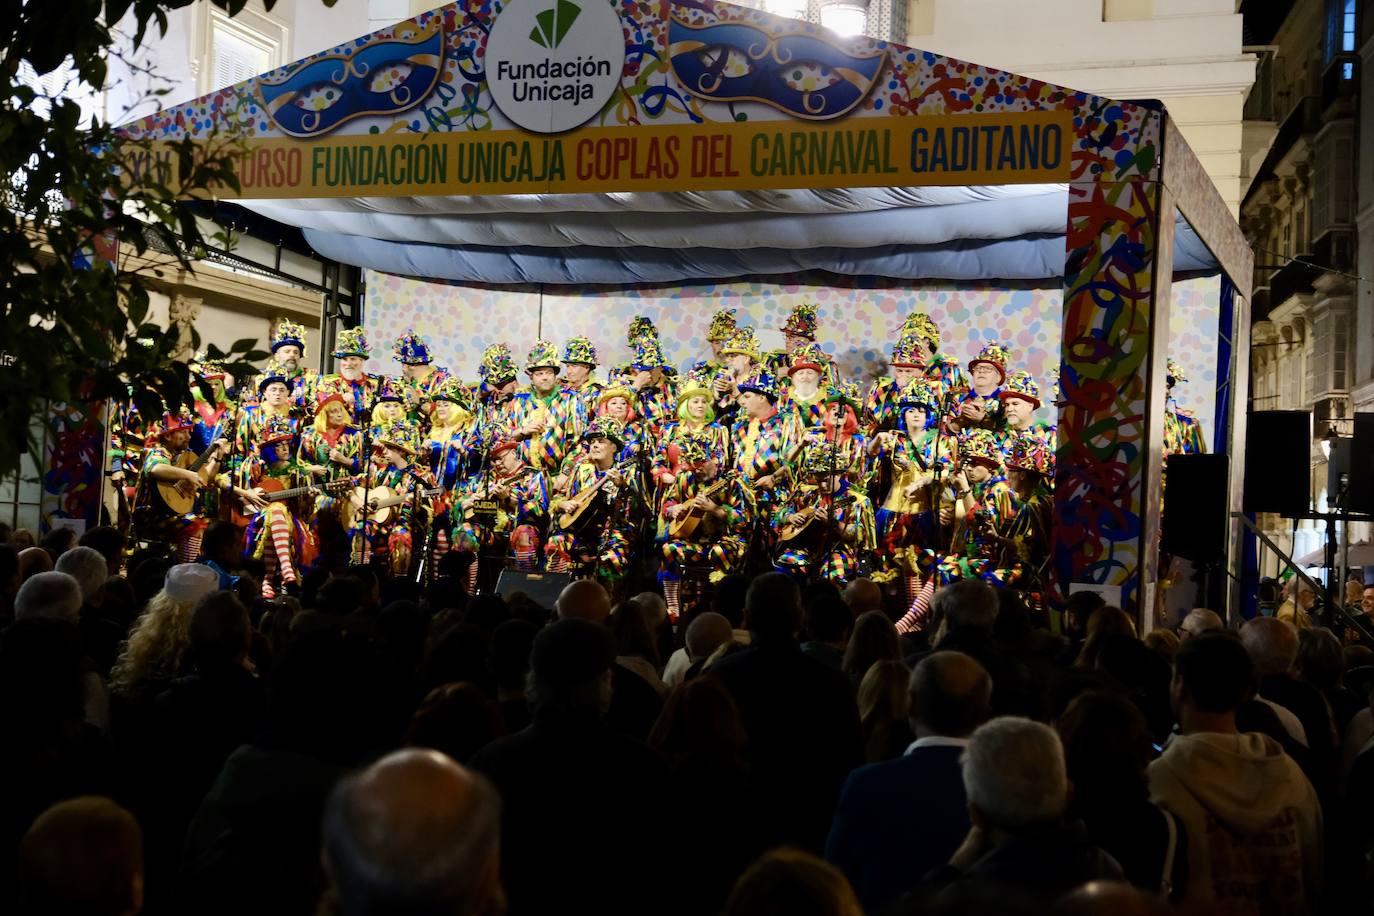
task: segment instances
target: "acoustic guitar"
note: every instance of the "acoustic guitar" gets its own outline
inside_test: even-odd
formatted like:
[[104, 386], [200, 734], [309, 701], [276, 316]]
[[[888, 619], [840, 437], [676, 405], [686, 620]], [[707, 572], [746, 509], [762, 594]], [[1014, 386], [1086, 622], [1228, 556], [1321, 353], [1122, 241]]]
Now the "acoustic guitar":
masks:
[[[796, 524], [784, 524], [779, 531], [779, 541], [785, 543], [801, 538], [809, 532], [816, 523], [828, 517], [831, 511], [824, 505], [818, 502], [805, 507], [798, 513], [804, 518]], [[854, 501], [854, 497], [847, 495], [833, 500], [831, 504], [836, 511]]]
[[[361, 521], [365, 519], [375, 524], [383, 524], [391, 518], [392, 509], [409, 501], [416, 496], [412, 493], [401, 493], [384, 486], [354, 487], [347, 499], [347, 518]], [[432, 498], [442, 494], [445, 490], [440, 486], [419, 490], [419, 496], [423, 498]]]
[[[281, 502], [316, 493], [323, 492], [338, 494], [352, 486], [352, 481], [348, 478], [343, 478], [327, 483], [318, 483], [300, 487], [288, 488], [277, 478], [265, 477], [255, 486], [265, 494], [260, 498], [266, 503]], [[239, 527], [246, 527], [256, 513], [245, 513], [236, 505], [231, 505], [228, 511], [228, 520]]]
[[[193, 488], [189, 482], [184, 480], [172, 481], [156, 480], [156, 488], [162, 502], [173, 515], [186, 515], [194, 509], [199, 489]], [[197, 456], [189, 451], [181, 451], [172, 462], [173, 466], [197, 473], [201, 478], [202, 486], [209, 482], [209, 475], [202, 470], [217, 449], [213, 443], [205, 452]]]
[[611, 478], [612, 471], [619, 471], [622, 475], [634, 467], [636, 460], [632, 459], [614, 466], [593, 483], [568, 500], [573, 504], [572, 508], [563, 510], [558, 523], [561, 530], [570, 532], [576, 535], [594, 526], [600, 519], [600, 510], [592, 508], [601, 502], [597, 498], [603, 487]]
[[[668, 531], [671, 537], [681, 539], [689, 538], [697, 529], [706, 517], [707, 510], [696, 505], [693, 500], [686, 503], [689, 509], [669, 524]], [[710, 499], [728, 485], [732, 480], [732, 475], [724, 475], [705, 490], [696, 495]]]

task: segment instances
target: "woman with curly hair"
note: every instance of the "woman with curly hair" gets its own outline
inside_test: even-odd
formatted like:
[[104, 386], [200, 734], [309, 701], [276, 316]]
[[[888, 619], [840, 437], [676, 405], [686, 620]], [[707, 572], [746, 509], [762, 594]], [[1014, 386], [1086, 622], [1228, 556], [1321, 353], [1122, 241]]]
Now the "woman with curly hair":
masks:
[[168, 571], [163, 589], [155, 595], [135, 622], [111, 672], [111, 689], [124, 704], [135, 705], [149, 701], [175, 678], [182, 674], [183, 663], [189, 643], [189, 626], [193, 609], [202, 597], [218, 589], [218, 576], [210, 567], [198, 564], [179, 564]]

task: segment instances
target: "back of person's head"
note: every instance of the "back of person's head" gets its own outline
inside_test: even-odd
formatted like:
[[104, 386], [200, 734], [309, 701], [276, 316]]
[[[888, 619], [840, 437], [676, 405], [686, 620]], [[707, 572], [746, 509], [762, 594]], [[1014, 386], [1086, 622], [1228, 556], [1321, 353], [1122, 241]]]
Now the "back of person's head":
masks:
[[29, 828], [20, 843], [18, 880], [22, 912], [52, 916], [128, 916], [142, 909], [144, 880], [142, 834], [139, 824], [129, 812], [106, 797], [84, 796], [62, 801], [42, 812]]
[[201, 599], [192, 611], [189, 630], [190, 648], [195, 665], [202, 672], [229, 668], [241, 663], [247, 655], [251, 638], [251, 628], [247, 609], [233, 592], [216, 592]]
[[1296, 668], [1302, 679], [1324, 693], [1340, 688], [1344, 670], [1344, 658], [1340, 639], [1326, 627], [1313, 627], [1298, 631], [1299, 647]]
[[84, 602], [90, 603], [98, 598], [109, 576], [107, 560], [100, 552], [91, 547], [77, 546], [62, 554], [58, 559], [54, 567], [55, 571], [69, 574], [77, 581]]
[[480, 628], [464, 623], [460, 623], [443, 631], [428, 649], [421, 667], [421, 684], [426, 689], [432, 689], [447, 683], [469, 681], [489, 688], [494, 678], [488, 653], [490, 637]]
[[791, 848], [779, 848], [767, 852], [744, 872], [736, 883], [721, 912], [721, 916], [862, 916], [863, 912], [845, 876], [831, 865], [802, 850]]
[[1219, 714], [1233, 712], [1250, 697], [1253, 685], [1254, 667], [1250, 656], [1237, 637], [1222, 631], [1187, 639], [1182, 643], [1175, 657], [1173, 691], [1178, 702], [1189, 704], [1204, 712]]
[[76, 579], [68, 573], [54, 571], [38, 573], [27, 579], [21, 586], [15, 598], [15, 620], [41, 618], [61, 620], [75, 623], [79, 618], [82, 605], [82, 594], [80, 586]]
[[38, 546], [48, 551], [54, 560], [77, 545], [78, 535], [72, 528], [60, 527], [51, 530], [41, 538]]
[[1187, 613], [1179, 625], [1179, 636], [1181, 641], [1206, 632], [1224, 629], [1224, 623], [1221, 617], [1215, 612], [1207, 608], [1194, 608]]
[[394, 746], [404, 722], [397, 720], [390, 684], [376, 651], [363, 638], [330, 628], [298, 634], [289, 644], [275, 664], [268, 679], [269, 738], [275, 745], [342, 765], [350, 765], [381, 747]]
[[855, 618], [849, 605], [843, 600], [832, 597], [815, 601], [807, 606], [805, 614], [805, 629], [810, 639], [818, 642], [835, 644], [840, 643], [847, 643], [855, 622]]
[[367, 565], [355, 565], [348, 568], [347, 575], [359, 583], [361, 590], [359, 606], [373, 606], [378, 604], [380, 600], [381, 582], [374, 567]]
[[1118, 693], [1102, 690], [1089, 690], [1076, 696], [1058, 720], [1057, 727], [1063, 745], [1068, 777], [1075, 787], [1077, 801], [1087, 803], [1092, 799], [1107, 798], [1123, 801], [1144, 796], [1146, 790], [1145, 771], [1151, 757], [1151, 739], [1145, 717], [1130, 700]]
[[1099, 593], [1092, 591], [1081, 591], [1070, 594], [1065, 603], [1065, 611], [1064, 618], [1066, 630], [1073, 636], [1082, 636], [1086, 629], [1089, 619], [1096, 610], [1106, 604], [1105, 600]]
[[499, 878], [500, 800], [494, 788], [480, 775], [431, 750], [405, 750], [392, 753], [356, 775], [341, 780], [327, 802], [322, 829], [323, 858], [329, 882], [328, 903], [342, 916], [473, 916], [503, 913], [505, 904]]
[[364, 604], [364, 588], [362, 582], [353, 575], [333, 576], [319, 588], [315, 596], [314, 609], [322, 613], [333, 616], [345, 616], [353, 614]]
[[240, 529], [229, 521], [215, 521], [206, 528], [201, 544], [201, 552], [203, 556], [218, 563], [232, 562], [240, 551], [241, 543]]
[[744, 625], [744, 613], [746, 598], [750, 583], [748, 578], [739, 574], [728, 574], [717, 584], [713, 601], [715, 610], [727, 619], [734, 629], [742, 629]]
[[17, 549], [22, 550], [35, 547], [37, 542], [32, 530], [23, 527], [19, 527], [12, 530], [9, 537], [9, 543], [13, 544]]
[[857, 697], [861, 721], [866, 727], [875, 722], [904, 722], [909, 715], [910, 703], [909, 687], [910, 671], [901, 659], [885, 659], [877, 661], [870, 666], [860, 683]]
[[932, 613], [947, 621], [947, 629], [977, 629], [991, 632], [998, 613], [999, 603], [995, 590], [988, 584], [978, 579], [964, 579], [943, 588], [936, 592], [932, 600]]
[[565, 618], [545, 628], [535, 637], [530, 656], [530, 671], [527, 681], [527, 695], [531, 711], [536, 718], [573, 719], [602, 718], [608, 712], [611, 696], [611, 667], [616, 659], [613, 638], [604, 626], [581, 618]]
[[721, 614], [708, 611], [697, 615], [687, 627], [685, 638], [685, 646], [689, 659], [694, 662], [707, 657], [722, 645], [733, 639], [733, 629], [727, 619]]
[[855, 618], [869, 611], [881, 611], [883, 607], [883, 596], [881, 588], [872, 580], [865, 577], [860, 577], [849, 583], [843, 591], [843, 599], [851, 612], [851, 616]]
[[19, 556], [20, 577], [22, 582], [40, 573], [52, 571], [54, 566], [54, 559], [48, 551], [40, 547], [28, 546], [30, 547], [20, 549]]
[[1292, 671], [1298, 655], [1298, 641], [1296, 628], [1287, 621], [1272, 617], [1257, 617], [1247, 622], [1241, 627], [1240, 636], [1242, 644], [1251, 657], [1256, 677], [1261, 678], [1276, 675], [1286, 675]]
[[573, 581], [563, 589], [555, 603], [556, 615], [561, 619], [578, 619], [598, 624], [605, 624], [610, 615], [611, 609], [610, 597], [604, 588], [598, 583], [589, 579]]
[[78, 719], [83, 715], [83, 694], [82, 690], [83, 652], [79, 631], [71, 621], [38, 617], [18, 621], [0, 633], [0, 696], [7, 698], [0, 705], [0, 718], [16, 724], [36, 724]]
[[374, 644], [398, 676], [409, 678], [418, 670], [424, 656], [430, 620], [415, 601], [397, 600], [388, 603], [378, 612], [372, 627], [372, 639]]
[[498, 625], [510, 618], [511, 612], [506, 600], [501, 595], [486, 594], [473, 597], [466, 605], [463, 614], [463, 622], [477, 627], [488, 633], [492, 632]]
[[649, 744], [670, 758], [675, 759], [690, 755], [700, 759], [741, 763], [747, 738], [738, 708], [727, 690], [713, 676], [697, 677], [677, 687], [669, 694], [662, 711], [647, 740]]
[[644, 615], [651, 632], [657, 630], [667, 616], [667, 605], [662, 595], [652, 591], [642, 591], [630, 599], [629, 603], [636, 605]]
[[1152, 630], [1144, 636], [1143, 641], [1145, 646], [1171, 664], [1180, 644], [1180, 639], [1172, 630], [1157, 628]]
[[1093, 881], [1079, 887], [1061, 899], [1052, 912], [1052, 916], [1171, 916], [1175, 911], [1157, 894], [1153, 894], [1123, 881]]
[[[127, 544], [125, 536], [117, 527], [110, 525], [102, 525], [88, 530], [80, 536], [79, 545], [93, 548], [106, 558], [109, 576], [116, 576], [123, 560], [123, 554]], [[229, 524], [216, 521], [211, 527], [217, 524]]]
[[1019, 717], [1000, 717], [987, 722], [972, 733], [962, 758], [963, 782], [976, 825], [1012, 830], [1055, 822], [1064, 814], [1068, 801], [1068, 784], [1062, 747], [1058, 736], [1046, 725]]
[[500, 624], [493, 630], [490, 642], [490, 659], [497, 686], [501, 689], [520, 692], [524, 690], [529, 667], [529, 659], [534, 640], [540, 628], [527, 620], [513, 619]]
[[995, 589], [998, 599], [998, 610], [993, 629], [993, 635], [999, 642], [1012, 646], [1019, 646], [1023, 644], [1034, 628], [1030, 612], [1019, 591], [1008, 588]]
[[746, 595], [745, 615], [748, 628], [753, 635], [764, 638], [794, 638], [801, 627], [801, 613], [800, 592], [794, 580], [785, 574], [776, 571], [758, 575], [750, 584]]
[[975, 659], [961, 652], [937, 650], [920, 660], [912, 671], [908, 686], [911, 722], [918, 736], [929, 735], [959, 738], [967, 737], [990, 716], [992, 681], [986, 669]]
[[1137, 640], [1135, 624], [1131, 617], [1123, 609], [1110, 605], [1104, 605], [1093, 612], [1087, 623], [1086, 639], [1074, 664], [1079, 667], [1095, 668], [1102, 649], [1111, 640], [1118, 638]]
[[617, 655], [642, 658], [655, 668], [660, 667], [660, 659], [653, 633], [653, 629], [648, 619], [649, 614], [642, 605], [633, 601], [626, 601], [617, 606], [607, 620], [607, 625], [616, 644]]
[[467, 763], [477, 751], [505, 732], [499, 708], [473, 683], [455, 683], [441, 686], [430, 691], [412, 717], [406, 735], [407, 745], [436, 750], [461, 763]]
[[856, 683], [862, 680], [871, 665], [880, 660], [900, 660], [901, 656], [896, 629], [892, 622], [881, 611], [869, 611], [860, 616], [855, 622], [842, 662], [842, 669]]

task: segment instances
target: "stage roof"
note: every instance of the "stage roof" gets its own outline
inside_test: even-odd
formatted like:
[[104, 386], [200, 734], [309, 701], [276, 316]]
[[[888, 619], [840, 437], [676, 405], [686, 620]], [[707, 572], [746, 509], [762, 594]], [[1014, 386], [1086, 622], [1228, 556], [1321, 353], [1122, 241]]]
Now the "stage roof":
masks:
[[[1157, 167], [1164, 134], [1158, 107], [1111, 100], [881, 41], [839, 38], [815, 26], [724, 3], [542, 0], [476, 1], [441, 8], [125, 126], [132, 137], [238, 143], [242, 206], [298, 228], [321, 254], [345, 263], [400, 274], [462, 282], [615, 283], [688, 281], [818, 271], [909, 279], [1051, 280], [1063, 276], [1069, 182], [1087, 177], [1077, 169], [1134, 174]], [[1181, 217], [1173, 239], [1175, 272], [1215, 271], [1218, 262]], [[606, 41], [617, 20], [622, 36]]]

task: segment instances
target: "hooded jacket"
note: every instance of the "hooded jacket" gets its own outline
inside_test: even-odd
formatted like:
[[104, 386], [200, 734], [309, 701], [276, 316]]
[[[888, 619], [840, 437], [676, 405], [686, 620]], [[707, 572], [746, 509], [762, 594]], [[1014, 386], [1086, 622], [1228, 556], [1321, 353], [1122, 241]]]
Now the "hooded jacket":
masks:
[[1271, 737], [1260, 734], [1199, 733], [1175, 737], [1161, 758], [1151, 764], [1148, 773], [1152, 800], [1178, 816], [1188, 834], [1188, 881], [1182, 897], [1186, 904], [1218, 916], [1249, 914], [1298, 914], [1315, 912], [1321, 889], [1322, 861], [1321, 809], [1315, 791], [1301, 770]]

